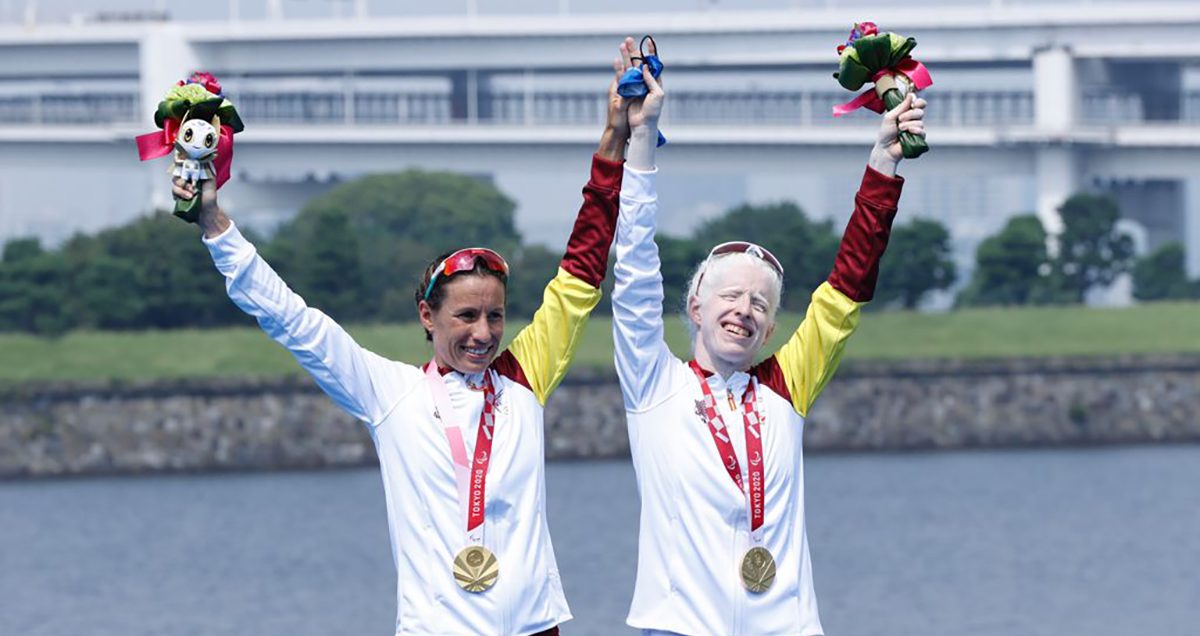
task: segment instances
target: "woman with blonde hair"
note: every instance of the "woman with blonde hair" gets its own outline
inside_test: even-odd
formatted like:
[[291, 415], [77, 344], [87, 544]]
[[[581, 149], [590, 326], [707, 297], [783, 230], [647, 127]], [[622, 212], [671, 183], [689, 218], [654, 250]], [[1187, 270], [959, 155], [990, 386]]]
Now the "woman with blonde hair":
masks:
[[[758, 363], [759, 354], [773, 331], [784, 278], [782, 264], [765, 247], [743, 241], [717, 245], [697, 268], [687, 291], [685, 319], [692, 334], [692, 359], [686, 362], [673, 355], [664, 341], [661, 263], [654, 240], [657, 217], [655, 142], [665, 93], [646, 72], [650, 93], [630, 119], [632, 125], [617, 228], [613, 319], [617, 369], [624, 397], [632, 453], [641, 501], [637, 578], [628, 624], [651, 634], [822, 635], [814, 591], [804, 515], [802, 433], [808, 409], [836, 370], [846, 342], [858, 324], [860, 307], [871, 298], [903, 182], [894, 172], [901, 157], [899, 131], [924, 136], [924, 100], [911, 95], [884, 118], [830, 276], [814, 293], [803, 322], [780, 350]], [[624, 55], [633, 57], [629, 41]]]

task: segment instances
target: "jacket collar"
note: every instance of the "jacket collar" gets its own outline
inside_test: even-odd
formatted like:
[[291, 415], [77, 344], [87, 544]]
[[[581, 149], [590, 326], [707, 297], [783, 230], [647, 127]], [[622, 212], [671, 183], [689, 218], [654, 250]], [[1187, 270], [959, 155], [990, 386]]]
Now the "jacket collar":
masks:
[[737, 399], [741, 399], [750, 379], [750, 375], [745, 371], [738, 371], [734, 373], [727, 379], [723, 378], [715, 372], [706, 368], [697, 362], [696, 365], [701, 371], [714, 392], [725, 391], [729, 391], [733, 393]]

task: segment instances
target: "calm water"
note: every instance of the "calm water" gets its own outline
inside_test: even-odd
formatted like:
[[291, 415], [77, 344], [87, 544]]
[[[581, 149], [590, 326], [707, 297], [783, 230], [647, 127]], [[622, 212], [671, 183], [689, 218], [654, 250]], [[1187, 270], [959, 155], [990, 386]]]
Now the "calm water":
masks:
[[[887, 635], [1200, 635], [1200, 446], [1087, 450], [980, 452], [898, 455], [819, 456], [807, 461], [809, 529], [823, 621], [830, 636]], [[0, 635], [264, 634], [269, 635], [391, 634], [394, 613], [393, 568], [388, 545], [381, 486], [375, 470], [341, 472], [140, 478], [0, 483]], [[552, 464], [548, 472], [550, 522], [575, 620], [563, 626], [567, 636], [631, 634], [623, 625], [636, 555], [637, 503], [633, 471], [627, 462]]]

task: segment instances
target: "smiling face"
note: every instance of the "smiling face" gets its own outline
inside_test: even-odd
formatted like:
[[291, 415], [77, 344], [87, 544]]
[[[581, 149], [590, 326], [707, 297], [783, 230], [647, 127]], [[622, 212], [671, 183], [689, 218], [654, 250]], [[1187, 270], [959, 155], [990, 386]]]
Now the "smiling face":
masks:
[[205, 158], [215, 152], [219, 135], [215, 127], [209, 122], [198, 119], [192, 119], [183, 123], [176, 137], [176, 147], [190, 159], [197, 160]]
[[702, 365], [726, 376], [734, 371], [747, 370], [774, 330], [774, 320], [781, 282], [770, 269], [753, 257], [739, 254], [722, 257], [709, 264], [696, 293], [689, 297], [687, 313], [696, 335], [694, 343], [696, 360]]
[[484, 371], [498, 352], [505, 325], [505, 286], [495, 275], [464, 273], [452, 277], [439, 285], [445, 291], [437, 310], [430, 306], [429, 302], [422, 300], [418, 306], [420, 320], [432, 338], [435, 362], [440, 366], [450, 368], [465, 374], [475, 374]]

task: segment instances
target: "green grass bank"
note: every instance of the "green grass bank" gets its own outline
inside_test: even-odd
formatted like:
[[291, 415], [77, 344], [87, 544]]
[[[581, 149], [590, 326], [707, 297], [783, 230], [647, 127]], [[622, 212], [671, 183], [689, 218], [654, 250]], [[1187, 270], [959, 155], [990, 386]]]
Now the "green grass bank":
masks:
[[[1094, 309], [1079, 307], [962, 310], [943, 314], [899, 312], [867, 312], [848, 348], [847, 359], [966, 359], [1020, 357], [1116, 355], [1200, 352], [1200, 303], [1160, 303], [1120, 309]], [[55, 339], [0, 333], [0, 382], [8, 384], [42, 381], [210, 377], [277, 376], [301, 373], [291, 356], [253, 327], [227, 329], [126, 332], [75, 332]], [[356, 326], [349, 329], [362, 345], [385, 356], [414, 363], [427, 360], [431, 353], [417, 324]], [[577, 356], [576, 366], [608, 370], [612, 364], [611, 325], [607, 317], [591, 320]], [[687, 352], [687, 335], [680, 321], [668, 320], [668, 340], [677, 354]], [[772, 348], [783, 342], [801, 320], [800, 314], [781, 315]], [[507, 333], [514, 336], [523, 324], [509, 323]]]

